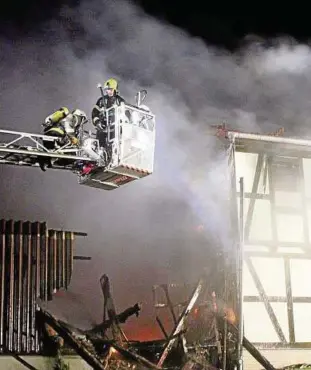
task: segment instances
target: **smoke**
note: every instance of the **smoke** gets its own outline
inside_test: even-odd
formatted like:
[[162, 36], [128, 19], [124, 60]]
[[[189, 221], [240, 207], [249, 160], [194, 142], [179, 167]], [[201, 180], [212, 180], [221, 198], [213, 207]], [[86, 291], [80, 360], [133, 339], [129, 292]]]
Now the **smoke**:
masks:
[[[282, 39], [267, 47], [260, 42], [248, 46], [234, 54], [214, 47], [207, 47], [202, 40], [144, 14], [142, 10], [127, 1], [89, 0], [74, 8], [63, 7], [57, 18], [41, 26], [40, 30], [20, 37], [1, 40], [0, 73], [2, 94], [0, 99], [2, 128], [34, 132], [39, 132], [42, 119], [61, 106], [84, 109], [90, 117], [92, 106], [98, 97], [97, 84], [112, 76], [120, 80], [121, 94], [132, 103], [136, 91], [141, 88], [148, 88], [147, 104], [157, 116], [157, 139], [155, 172], [152, 176], [112, 192], [79, 187], [73, 174], [50, 171], [46, 173], [31, 169], [1, 167], [1, 217], [18, 219], [47, 220], [49, 227], [86, 231], [90, 235], [77, 244], [77, 253], [93, 256], [92, 262], [80, 262], [75, 264], [72, 291], [82, 292], [86, 303], [101, 320], [101, 297], [97, 282], [103, 271], [110, 276], [117, 303], [120, 309], [137, 301], [150, 301], [151, 284], [172, 280], [193, 280], [209, 262], [209, 255], [229, 243], [226, 225], [228, 215], [224, 210], [227, 188], [225, 155], [219, 151], [216, 139], [207, 135], [208, 125], [226, 121], [231, 127], [248, 131], [267, 132], [283, 126], [289, 134], [308, 136], [311, 116], [311, 56], [309, 47]], [[204, 224], [204, 233], [198, 233], [194, 227], [199, 224]]]

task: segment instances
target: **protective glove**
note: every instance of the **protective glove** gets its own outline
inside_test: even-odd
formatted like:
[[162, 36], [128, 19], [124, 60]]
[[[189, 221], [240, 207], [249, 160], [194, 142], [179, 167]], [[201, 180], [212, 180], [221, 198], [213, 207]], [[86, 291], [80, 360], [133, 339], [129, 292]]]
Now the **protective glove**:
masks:
[[96, 130], [100, 130], [101, 131], [102, 130], [102, 126], [100, 122], [101, 121], [97, 121], [94, 126], [95, 126]]
[[74, 145], [78, 145], [79, 141], [78, 138], [74, 137], [71, 137], [71, 143]]

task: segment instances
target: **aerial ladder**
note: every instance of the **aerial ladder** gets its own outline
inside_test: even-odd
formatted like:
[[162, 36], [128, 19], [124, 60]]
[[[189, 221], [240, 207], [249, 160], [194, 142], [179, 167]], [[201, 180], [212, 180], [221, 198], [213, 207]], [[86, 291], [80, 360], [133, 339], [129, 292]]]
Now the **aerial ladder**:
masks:
[[[64, 145], [59, 145], [59, 138], [45, 135], [7, 130], [0, 130], [0, 164], [13, 165], [28, 167], [40, 167], [40, 161], [50, 159], [51, 169], [68, 171], [73, 173], [77, 176], [79, 184], [91, 187], [107, 190], [112, 190], [133, 181], [147, 176], [153, 173], [156, 129], [155, 116], [146, 106], [141, 104], [147, 95], [147, 90], [141, 90], [136, 95], [136, 104], [121, 103], [121, 105], [114, 105], [105, 111], [107, 126], [107, 148], [101, 148], [95, 134], [84, 129], [87, 119], [81, 125], [78, 136], [79, 144], [74, 146], [69, 139]], [[87, 167], [89, 171], [82, 171]], [[55, 145], [46, 145], [51, 142]]]

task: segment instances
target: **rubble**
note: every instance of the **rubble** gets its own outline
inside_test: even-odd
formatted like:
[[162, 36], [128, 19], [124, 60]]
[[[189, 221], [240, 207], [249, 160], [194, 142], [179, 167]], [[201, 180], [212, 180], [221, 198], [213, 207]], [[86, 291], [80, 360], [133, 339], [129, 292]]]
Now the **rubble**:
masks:
[[[224, 305], [217, 305], [217, 297], [215, 292], [208, 292], [205, 276], [201, 277], [186, 301], [176, 304], [172, 302], [168, 292], [168, 287], [162, 286], [168, 303], [159, 306], [168, 308], [174, 324], [171, 332], [165, 327], [158, 315], [156, 319], [165, 334], [163, 339], [145, 342], [128, 340], [120, 325], [133, 315], [139, 316], [142, 307], [137, 303], [117, 315], [110, 289], [109, 278], [104, 274], [100, 280], [104, 299], [104, 321], [88, 330], [82, 330], [57, 319], [50, 313], [41, 307], [37, 313], [41, 322], [50, 327], [50, 340], [58, 344], [58, 351], [65, 352], [66, 345], [70, 347], [88, 363], [94, 370], [113, 369], [127, 369], [208, 370], [230, 370], [234, 368], [236, 361], [236, 346], [238, 330], [234, 323], [228, 321], [230, 310]], [[276, 370], [244, 336], [243, 345], [266, 370]], [[194, 318], [192, 314], [197, 314], [201, 310], [203, 316]], [[199, 322], [200, 328], [193, 326], [195, 322]], [[206, 291], [211, 299], [206, 301]], [[227, 330], [227, 335], [223, 335], [225, 326]], [[61, 336], [63, 341], [54, 341]], [[175, 312], [178, 305], [179, 315]], [[191, 335], [192, 329], [196, 335]], [[108, 328], [112, 335], [108, 335]], [[202, 317], [206, 321], [200, 321]]]

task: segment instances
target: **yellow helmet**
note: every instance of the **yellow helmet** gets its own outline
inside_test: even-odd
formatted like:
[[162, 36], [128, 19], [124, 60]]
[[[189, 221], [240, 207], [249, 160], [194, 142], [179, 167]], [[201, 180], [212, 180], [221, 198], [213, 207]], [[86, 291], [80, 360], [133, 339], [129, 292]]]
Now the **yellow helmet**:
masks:
[[106, 89], [111, 89], [115, 91], [115, 93], [118, 89], [118, 83], [116, 79], [112, 78], [109, 79], [105, 82], [104, 87]]
[[70, 112], [68, 108], [66, 107], [61, 107], [60, 110], [64, 115], [65, 116], [67, 116]]

